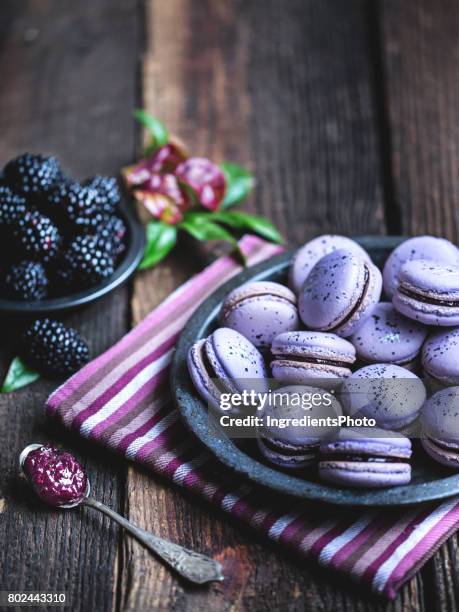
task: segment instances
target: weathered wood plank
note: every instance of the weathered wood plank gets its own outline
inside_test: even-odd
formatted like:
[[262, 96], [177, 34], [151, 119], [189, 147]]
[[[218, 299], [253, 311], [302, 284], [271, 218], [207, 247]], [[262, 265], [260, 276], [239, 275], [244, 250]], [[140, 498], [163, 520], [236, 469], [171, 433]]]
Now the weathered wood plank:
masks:
[[[146, 3], [147, 43], [143, 68], [144, 106], [190, 144], [192, 152], [219, 160], [227, 158], [249, 165], [255, 172], [260, 183], [247, 208], [270, 216], [292, 242], [300, 242], [319, 231], [338, 231], [350, 233], [385, 231], [375, 114], [371, 103], [370, 70], [367, 53], [368, 30], [363, 2], [258, 1], [150, 0]], [[228, 577], [224, 583], [197, 590], [180, 582], [134, 542], [125, 540], [123, 561], [126, 574], [121, 591], [121, 605], [124, 610], [216, 610], [317, 609], [361, 610], [422, 610], [422, 584], [414, 578], [392, 606], [304, 563], [287, 558], [275, 548], [266, 544], [195, 499], [137, 469], [130, 469], [127, 477], [126, 510], [132, 520], [158, 534], [222, 559]], [[196, 269], [188, 251], [172, 257], [156, 269], [139, 275], [134, 286], [132, 305], [134, 323], [139, 320]]]
[[[0, 62], [2, 81], [0, 97], [0, 158], [2, 162], [26, 150], [55, 153], [67, 169], [78, 177], [100, 172], [116, 173], [121, 165], [132, 159], [135, 146], [135, 133], [130, 114], [136, 103], [136, 69], [138, 58], [139, 33], [136, 0], [113, 3], [108, 0], [83, 0], [71, 3], [14, 0], [2, 2]], [[124, 481], [125, 463], [89, 445], [74, 435], [58, 431], [45, 420], [42, 405], [57, 382], [38, 382], [31, 387], [7, 396], [0, 396], [0, 480], [2, 504], [0, 567], [0, 588], [18, 590], [67, 590], [72, 610], [110, 610], [115, 604], [117, 583], [118, 530], [99, 515], [85, 511], [56, 513], [43, 507], [27, 490], [17, 484], [16, 458], [23, 446], [33, 441], [53, 441], [75, 450], [84, 461], [90, 471], [94, 495], [114, 508], [120, 507]], [[88, 340], [94, 355], [106, 349], [126, 331], [129, 321], [127, 289], [121, 289], [104, 301], [67, 318]]]
[[[453, 0], [406, 2], [387, 0], [380, 3], [380, 29], [385, 79], [387, 122], [390, 133], [389, 152], [392, 172], [393, 218], [399, 218], [399, 232], [409, 234], [432, 234], [446, 237], [457, 243], [459, 239], [459, 219], [457, 203], [459, 195], [459, 108], [457, 102], [459, 91], [459, 5]], [[422, 571], [426, 592], [426, 599], [434, 610], [456, 610], [459, 606], [459, 591], [457, 581], [457, 572], [459, 565], [458, 538], [455, 534], [439, 551]]]

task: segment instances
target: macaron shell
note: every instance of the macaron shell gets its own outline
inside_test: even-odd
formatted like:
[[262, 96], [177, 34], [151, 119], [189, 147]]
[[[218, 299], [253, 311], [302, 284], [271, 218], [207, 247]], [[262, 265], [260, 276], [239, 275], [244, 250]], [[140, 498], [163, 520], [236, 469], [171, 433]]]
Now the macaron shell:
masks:
[[412, 453], [412, 448], [411, 441], [403, 435], [392, 431], [374, 427], [349, 427], [342, 428], [335, 439], [322, 442], [320, 449], [321, 454], [331, 453], [347, 455], [352, 454], [375, 456], [403, 458], [410, 458]]
[[367, 252], [357, 243], [348, 237], [337, 235], [321, 235], [303, 245], [295, 254], [289, 273], [289, 286], [298, 294], [309, 273], [317, 262], [324, 256], [338, 249], [346, 249], [357, 256], [367, 261], [371, 261]]
[[202, 351], [205, 343], [205, 339], [201, 339], [189, 349], [187, 356], [187, 365], [190, 376], [196, 389], [204, 401], [207, 403], [212, 399], [211, 386], [211, 382], [205, 368], [202, 358]]
[[429, 330], [423, 325], [405, 317], [395, 310], [392, 304], [381, 302], [375, 306], [371, 314], [357, 331], [350, 338], [356, 349], [358, 358], [365, 363], [392, 363], [406, 366], [412, 362], [420, 352], [423, 343]]
[[320, 461], [318, 470], [320, 478], [331, 483], [350, 487], [363, 488], [380, 488], [408, 484], [411, 479], [411, 465], [404, 463], [387, 463], [383, 464], [371, 463], [365, 463], [342, 461]]
[[[195, 343], [190, 349], [187, 356], [187, 364], [189, 373], [195, 388], [206, 404], [219, 412], [219, 400], [222, 390], [222, 386], [218, 387], [213, 378], [214, 373], [209, 371], [204, 357], [205, 351], [206, 340], [202, 339]], [[234, 392], [238, 390], [230, 384], [228, 386], [228, 381], [224, 381], [225, 391]], [[236, 413], [239, 411], [234, 409], [231, 413]]]
[[451, 441], [459, 441], [459, 386], [445, 388], [437, 392], [428, 399], [424, 404], [421, 411], [420, 418], [423, 434], [435, 440]]
[[301, 470], [316, 464], [318, 456], [319, 444], [312, 445], [303, 450], [299, 449], [297, 453], [291, 455], [291, 448], [288, 453], [283, 453], [281, 446], [276, 450], [272, 447], [267, 445], [262, 437], [257, 440], [258, 447], [263, 457], [272, 464], [285, 469], [294, 471]]
[[205, 347], [207, 357], [212, 367], [219, 378], [225, 381], [227, 385], [235, 387], [239, 390], [255, 386], [258, 392], [266, 391], [268, 387], [266, 369], [262, 355], [250, 341], [241, 334], [234, 330], [226, 328], [219, 328], [206, 340]]
[[276, 336], [283, 332], [298, 329], [300, 323], [296, 306], [290, 302], [275, 296], [261, 296], [249, 297], [241, 301], [225, 314], [221, 321], [225, 326], [235, 330], [243, 335], [259, 348], [269, 347]]
[[301, 318], [308, 329], [320, 331], [328, 331], [339, 325], [344, 318], [350, 313], [363, 294], [365, 275], [365, 267], [362, 260], [356, 257], [349, 251], [339, 249], [325, 256], [314, 266], [302, 288], [299, 297], [299, 309]]
[[[322, 389], [306, 385], [288, 385], [275, 390], [276, 396], [272, 396], [272, 401], [266, 405], [261, 413], [265, 420], [263, 425], [259, 429], [260, 436], [278, 445], [283, 443], [307, 448], [312, 444], [318, 443], [322, 439], [334, 435], [338, 428], [334, 425], [319, 427], [312, 426], [296, 426], [291, 424], [291, 419], [300, 419], [305, 416], [309, 416], [313, 419], [320, 417], [336, 417], [342, 415], [342, 408], [337, 399], [332, 394], [325, 402], [325, 398], [308, 409], [297, 402], [287, 402], [283, 399], [289, 394], [296, 398], [300, 396], [305, 398], [314, 394], [323, 398], [326, 392]], [[290, 420], [285, 427], [280, 427], [267, 421], [267, 416]], [[282, 398], [282, 403], [276, 402], [276, 398]]]
[[249, 297], [263, 296], [267, 295], [284, 299], [296, 305], [296, 296], [289, 288], [279, 283], [268, 281], [252, 281], [244, 284], [236, 288], [228, 294], [222, 306], [222, 318], [224, 319], [228, 311], [232, 309], [237, 303]]
[[353, 372], [348, 368], [330, 365], [306, 363], [291, 361], [284, 359], [271, 362], [271, 370], [274, 378], [286, 384], [315, 385], [321, 388], [334, 389], [340, 385], [343, 379], [348, 378]]
[[399, 287], [403, 286], [416, 292], [420, 292], [426, 296], [440, 299], [459, 300], [459, 265], [442, 265], [430, 260], [416, 260], [405, 263], [401, 268], [398, 277], [399, 281]]
[[453, 469], [459, 469], [459, 451], [448, 450], [438, 445], [435, 440], [430, 439], [423, 436], [421, 440], [423, 447], [427, 453], [432, 459], [441, 464]]
[[425, 373], [436, 381], [448, 385], [459, 385], [459, 328], [436, 331], [428, 338], [423, 347], [422, 352], [422, 365]]
[[416, 419], [426, 397], [426, 390], [421, 380], [409, 370], [393, 364], [373, 364], [362, 368], [353, 373], [351, 377], [344, 381], [341, 391], [341, 400], [345, 414], [352, 416], [359, 415], [375, 419], [378, 427], [390, 430], [398, 430], [408, 425]]
[[335, 360], [352, 364], [356, 361], [356, 352], [354, 347], [351, 343], [335, 334], [323, 332], [297, 331], [281, 333], [273, 340], [271, 351], [275, 356], [278, 355], [304, 358], [308, 357], [327, 360]]
[[397, 278], [400, 268], [408, 261], [418, 259], [422, 259], [435, 260], [442, 263], [451, 264], [459, 263], [459, 250], [452, 243], [447, 240], [430, 236], [418, 236], [405, 241], [391, 253], [385, 264], [383, 271], [384, 289], [385, 293], [388, 298], [392, 298], [395, 292], [398, 282]]

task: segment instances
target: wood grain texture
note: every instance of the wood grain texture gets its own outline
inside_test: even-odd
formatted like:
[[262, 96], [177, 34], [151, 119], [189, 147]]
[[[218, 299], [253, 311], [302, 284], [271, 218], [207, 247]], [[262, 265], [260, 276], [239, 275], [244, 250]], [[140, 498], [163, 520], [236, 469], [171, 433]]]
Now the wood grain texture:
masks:
[[[445, 237], [457, 243], [459, 239], [459, 210], [457, 205], [459, 194], [459, 108], [457, 101], [459, 94], [459, 4], [453, 0], [406, 2], [385, 0], [380, 3], [379, 17], [382, 55], [386, 96], [387, 129], [390, 134], [388, 155], [392, 169], [393, 217], [399, 218], [400, 233], [413, 234], [428, 233]], [[427, 600], [435, 610], [457, 610], [459, 606], [459, 588], [457, 578], [459, 559], [457, 533], [440, 549], [422, 571]]]
[[458, 78], [459, 70], [459, 4], [453, 0], [402, 2], [386, 0], [380, 3], [380, 23], [385, 80], [387, 117], [390, 134], [390, 151], [395, 211], [400, 220], [401, 232], [414, 234], [433, 233], [457, 241], [459, 237], [459, 210], [457, 206], [459, 195], [459, 107], [457, 103], [459, 92]]
[[[0, 62], [2, 85], [0, 97], [0, 158], [2, 162], [26, 150], [55, 153], [68, 171], [80, 178], [97, 172], [116, 173], [120, 165], [132, 159], [135, 146], [135, 134], [130, 112], [136, 103], [136, 74], [139, 38], [136, 0], [117, 2], [80, 0], [75, 3], [33, 0], [27, 2], [15, 0], [2, 3]], [[58, 382], [41, 382], [8, 396], [0, 395], [0, 482], [2, 503], [0, 539], [5, 544], [0, 551], [0, 581], [2, 589], [67, 591], [72, 611], [110, 610], [116, 602], [119, 531], [100, 515], [89, 511], [57, 512], [47, 509], [35, 499], [29, 490], [17, 483], [17, 457], [21, 449], [30, 442], [53, 441], [75, 451], [88, 467], [95, 496], [115, 508], [119, 508], [123, 492], [125, 465], [123, 461], [89, 445], [77, 436], [58, 430], [45, 419], [43, 411], [45, 399]], [[93, 355], [99, 354], [125, 333], [129, 320], [128, 290], [122, 289], [103, 301], [67, 318], [88, 339]], [[2, 329], [12, 327], [3, 321]]]
[[[146, 45], [143, 68], [144, 107], [159, 117], [188, 144], [193, 154], [238, 161], [251, 167], [260, 182], [247, 207], [266, 215], [278, 224], [291, 242], [301, 242], [317, 232], [378, 233], [385, 230], [375, 112], [372, 107], [366, 14], [363, 2], [249, 1], [207, 0], [149, 0], [146, 4]], [[422, 582], [415, 578], [404, 588], [396, 602], [388, 605], [379, 599], [352, 588], [349, 583], [289, 557], [202, 502], [136, 468], [128, 470], [125, 511], [133, 521], [163, 536], [221, 559], [227, 578], [223, 583], [198, 590], [179, 581], [134, 542], [125, 539], [123, 550], [123, 578], [120, 601], [123, 610], [275, 610], [423, 610]], [[156, 269], [137, 276], [132, 297], [133, 323], [137, 322], [193, 272], [200, 268], [189, 243]]]

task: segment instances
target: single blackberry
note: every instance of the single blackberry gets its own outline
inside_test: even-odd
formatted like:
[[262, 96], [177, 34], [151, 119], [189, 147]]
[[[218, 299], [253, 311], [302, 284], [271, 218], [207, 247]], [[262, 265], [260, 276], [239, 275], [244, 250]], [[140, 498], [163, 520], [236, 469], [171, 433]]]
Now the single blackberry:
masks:
[[104, 215], [100, 209], [97, 191], [87, 186], [84, 186], [75, 181], [64, 181], [53, 189], [49, 198], [49, 208], [62, 219], [62, 223], [66, 226], [68, 231], [72, 234], [83, 231], [94, 232], [102, 222]]
[[62, 323], [54, 320], [46, 319], [37, 319], [24, 332], [22, 338], [22, 355], [25, 361], [33, 368], [48, 375], [65, 376], [72, 374], [88, 362], [89, 358], [89, 350], [87, 344], [79, 335], [75, 329], [67, 327]]
[[27, 196], [40, 195], [46, 194], [61, 177], [61, 168], [58, 160], [54, 157], [45, 157], [41, 155], [34, 155], [30, 153], [26, 153], [7, 163], [4, 169], [5, 180], [17, 191]]
[[122, 219], [113, 215], [105, 218], [103, 223], [95, 235], [95, 237], [100, 247], [106, 249], [109, 253], [115, 257], [119, 257], [124, 252], [125, 248], [126, 227]]
[[113, 214], [121, 198], [117, 180], [113, 177], [106, 177], [98, 175], [87, 180], [85, 185], [92, 189], [96, 190], [98, 197], [98, 203], [101, 211], [107, 214]]
[[28, 211], [12, 225], [12, 233], [14, 237], [24, 253], [32, 258], [41, 262], [46, 263], [51, 260], [57, 255], [60, 244], [60, 236], [57, 228], [49, 218], [36, 211]]
[[25, 214], [27, 208], [26, 205], [26, 200], [21, 196], [14, 193], [8, 186], [0, 184], [0, 225], [8, 225], [17, 220], [20, 216]]
[[50, 285], [50, 293], [55, 296], [65, 295], [79, 288], [75, 278], [75, 274], [64, 252], [59, 254], [47, 267], [47, 272]]
[[112, 275], [114, 271], [114, 257], [99, 245], [96, 238], [90, 235], [80, 235], [74, 239], [65, 253], [64, 258], [68, 265], [78, 285], [83, 288], [92, 286], [106, 279]]
[[6, 273], [4, 284], [5, 294], [10, 298], [22, 300], [39, 300], [46, 297], [48, 288], [48, 280], [43, 266], [39, 262], [23, 261], [19, 263], [12, 265]]

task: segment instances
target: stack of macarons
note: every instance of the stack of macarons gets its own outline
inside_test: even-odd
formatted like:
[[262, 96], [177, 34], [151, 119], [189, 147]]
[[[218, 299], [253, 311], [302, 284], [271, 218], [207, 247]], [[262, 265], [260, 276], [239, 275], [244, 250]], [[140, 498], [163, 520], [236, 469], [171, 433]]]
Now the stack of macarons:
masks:
[[[451, 430], [452, 408], [437, 414], [432, 406], [444, 404], [444, 397], [426, 399], [427, 394], [446, 388], [445, 398], [455, 384], [459, 395], [459, 249], [446, 239], [421, 235], [403, 242], [390, 254], [381, 273], [364, 249], [349, 237], [325, 234], [312, 240], [296, 251], [289, 271], [288, 285], [265, 281], [249, 282], [232, 291], [223, 302], [219, 320], [222, 327], [190, 348], [188, 367], [197, 391], [212, 406], [218, 406], [218, 386], [230, 391], [245, 388], [270, 389], [275, 385], [302, 385], [331, 390], [339, 400], [343, 413], [351, 416], [363, 415], [376, 421], [375, 431], [340, 430], [335, 441], [312, 440], [311, 432], [295, 433], [287, 429], [280, 434], [260, 428], [259, 448], [263, 457], [280, 468], [297, 470], [312, 465], [319, 466], [319, 475], [327, 481], [354, 486], [387, 486], [409, 482], [410, 440], [401, 434], [409, 426], [422, 422], [424, 446], [429, 455], [441, 463], [459, 468], [459, 425]], [[456, 446], [445, 438], [442, 422], [457, 436]], [[427, 391], [420, 377], [426, 376]], [[448, 453], [447, 461], [439, 458]]]

